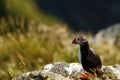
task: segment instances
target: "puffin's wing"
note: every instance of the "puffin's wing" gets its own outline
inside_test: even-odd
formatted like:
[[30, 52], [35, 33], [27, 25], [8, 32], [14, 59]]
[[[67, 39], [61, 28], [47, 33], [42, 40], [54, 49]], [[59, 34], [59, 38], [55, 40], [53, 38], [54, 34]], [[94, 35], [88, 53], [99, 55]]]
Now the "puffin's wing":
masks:
[[100, 69], [102, 65], [99, 55], [94, 52], [95, 51], [90, 50], [87, 58], [89, 62], [90, 65], [94, 67], [100, 67]]

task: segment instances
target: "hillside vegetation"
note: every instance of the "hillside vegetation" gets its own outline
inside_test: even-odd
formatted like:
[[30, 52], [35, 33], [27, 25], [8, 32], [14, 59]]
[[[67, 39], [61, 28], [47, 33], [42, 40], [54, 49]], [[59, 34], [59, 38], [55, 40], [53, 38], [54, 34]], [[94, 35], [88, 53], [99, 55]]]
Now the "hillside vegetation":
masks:
[[[33, 4], [32, 0], [1, 0], [3, 4], [2, 8], [5, 14], [4, 16], [2, 15], [0, 19], [0, 64], [1, 62], [0, 71], [0, 80], [8, 80], [15, 76], [23, 73], [29, 71], [37, 70], [38, 69], [42, 69], [44, 65], [49, 63], [62, 61], [67, 62], [79, 62], [77, 56], [79, 46], [78, 46], [71, 44], [71, 40], [76, 36], [80, 35], [84, 35], [88, 38], [92, 38], [92, 35], [88, 33], [84, 33], [82, 32], [78, 33], [74, 33], [64, 24], [58, 20], [54, 17], [49, 15], [45, 15], [43, 12], [39, 12], [36, 7], [35, 4]], [[104, 65], [120, 63], [120, 59], [119, 58], [120, 54], [118, 49], [113, 47], [108, 47], [108, 44], [102, 44], [98, 45], [94, 44], [91, 43], [91, 47], [95, 49], [99, 54], [101, 57], [102, 61]]]

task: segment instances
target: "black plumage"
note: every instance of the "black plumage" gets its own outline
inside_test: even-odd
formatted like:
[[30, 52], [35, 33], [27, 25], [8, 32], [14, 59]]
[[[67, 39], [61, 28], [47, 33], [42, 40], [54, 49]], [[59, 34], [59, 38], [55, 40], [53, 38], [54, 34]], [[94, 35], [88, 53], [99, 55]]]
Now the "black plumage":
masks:
[[80, 48], [81, 56], [78, 57], [81, 57], [81, 64], [82, 62], [83, 69], [92, 74], [98, 74], [96, 75], [101, 77], [103, 73], [101, 69], [102, 65], [102, 63], [100, 57], [97, 55], [99, 54], [97, 54], [92, 50], [91, 49], [89, 46], [89, 44], [87, 40], [83, 37], [78, 37], [76, 38], [71, 42], [75, 44], [79, 44], [80, 46]]

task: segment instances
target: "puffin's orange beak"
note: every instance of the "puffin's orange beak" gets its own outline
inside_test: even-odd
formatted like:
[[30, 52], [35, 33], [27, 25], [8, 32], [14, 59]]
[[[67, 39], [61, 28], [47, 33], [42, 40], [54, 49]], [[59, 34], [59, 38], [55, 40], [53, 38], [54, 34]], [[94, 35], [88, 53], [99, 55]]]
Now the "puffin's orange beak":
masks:
[[76, 43], [76, 39], [77, 38], [73, 39], [72, 43], [74, 44], [78, 44]]

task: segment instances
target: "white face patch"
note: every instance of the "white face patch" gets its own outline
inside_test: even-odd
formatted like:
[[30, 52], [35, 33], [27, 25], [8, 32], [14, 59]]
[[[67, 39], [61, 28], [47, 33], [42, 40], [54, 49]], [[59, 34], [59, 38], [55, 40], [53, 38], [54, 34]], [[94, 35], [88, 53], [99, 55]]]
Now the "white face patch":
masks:
[[81, 51], [79, 51], [78, 54], [78, 58], [81, 63], [82, 54], [81, 56]]
[[83, 44], [81, 43], [87, 42], [86, 39], [79, 37], [76, 38], [76, 43], [79, 44]]
[[81, 42], [79, 36], [77, 39], [76, 37], [76, 42], [79, 43]]

